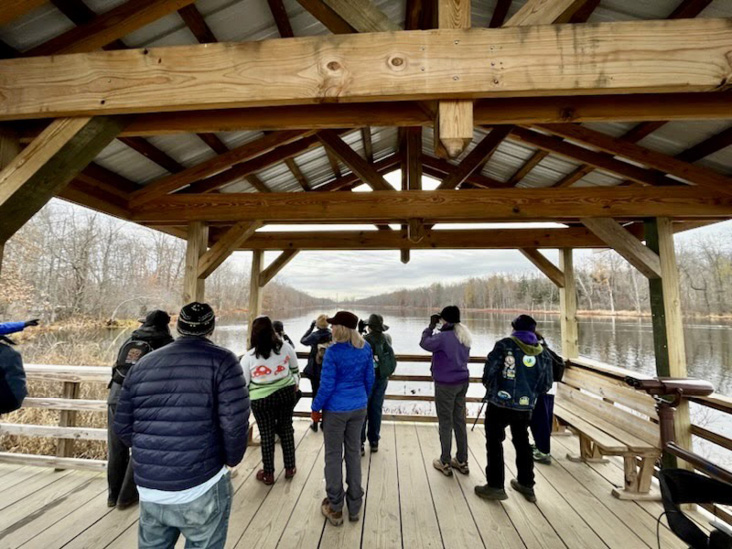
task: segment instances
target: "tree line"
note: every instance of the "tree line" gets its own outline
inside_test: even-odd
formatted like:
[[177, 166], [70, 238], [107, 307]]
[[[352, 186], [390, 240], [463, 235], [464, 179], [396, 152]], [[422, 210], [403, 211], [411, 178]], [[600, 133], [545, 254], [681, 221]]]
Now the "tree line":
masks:
[[[436, 283], [426, 287], [399, 290], [359, 300], [359, 304], [370, 305], [436, 309], [448, 303], [454, 303], [465, 308], [492, 310], [518, 309], [540, 311], [559, 310], [559, 293], [555, 285], [539, 272], [528, 273], [498, 273], [450, 284]], [[730, 315], [729, 302], [732, 293], [732, 247], [720, 237], [698, 237], [677, 249], [683, 310], [687, 314], [718, 316]], [[575, 266], [578, 296], [578, 306], [581, 310], [641, 314], [650, 312], [648, 284], [647, 279], [615, 252], [607, 250], [595, 253]]]
[[[85, 209], [54, 201], [44, 208], [5, 245], [0, 282], [0, 313], [4, 317], [28, 315], [41, 317], [48, 323], [80, 318], [99, 322], [135, 318], [153, 307], [175, 312], [179, 308], [185, 263], [185, 241], [159, 232], [135, 226]], [[234, 311], [247, 309], [249, 289], [249, 266], [227, 261], [208, 278], [206, 284], [206, 298], [217, 311]], [[264, 292], [264, 305], [267, 310], [287, 310], [322, 305], [323, 301], [273, 280]]]

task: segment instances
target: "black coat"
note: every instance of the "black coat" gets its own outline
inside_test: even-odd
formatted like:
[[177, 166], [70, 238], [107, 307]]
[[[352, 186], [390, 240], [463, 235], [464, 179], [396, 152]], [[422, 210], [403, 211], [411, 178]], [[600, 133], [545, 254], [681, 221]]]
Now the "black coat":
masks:
[[26, 376], [23, 367], [22, 358], [19, 352], [4, 342], [0, 342], [0, 414], [10, 412], [16, 410], [21, 407], [23, 401], [27, 395]]
[[314, 330], [314, 326], [311, 326], [301, 339], [300, 343], [311, 348], [308, 358], [307, 364], [303, 371], [304, 376], [313, 379], [319, 380], [321, 376], [322, 364], [317, 364], [316, 359], [318, 351], [318, 345], [332, 341], [332, 334], [331, 330], [327, 328]]
[[132, 449], [135, 481], [138, 486], [167, 491], [179, 491], [199, 485], [216, 475], [224, 465], [234, 466], [240, 462], [246, 449], [250, 403], [240, 364], [234, 354], [204, 338], [194, 337], [181, 337], [172, 343], [141, 358], [126, 377], [115, 417], [114, 428], [120, 439]]

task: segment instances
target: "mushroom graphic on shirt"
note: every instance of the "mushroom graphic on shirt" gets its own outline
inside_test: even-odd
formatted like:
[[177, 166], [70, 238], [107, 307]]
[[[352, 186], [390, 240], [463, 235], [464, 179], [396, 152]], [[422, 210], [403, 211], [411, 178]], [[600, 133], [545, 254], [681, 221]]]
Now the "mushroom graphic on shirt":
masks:
[[272, 373], [271, 369], [264, 365], [260, 365], [252, 373], [253, 377], [259, 377], [268, 375]]
[[278, 374], [285, 371], [286, 370], [285, 366], [281, 365], [278, 365], [275, 371], [275, 374]]

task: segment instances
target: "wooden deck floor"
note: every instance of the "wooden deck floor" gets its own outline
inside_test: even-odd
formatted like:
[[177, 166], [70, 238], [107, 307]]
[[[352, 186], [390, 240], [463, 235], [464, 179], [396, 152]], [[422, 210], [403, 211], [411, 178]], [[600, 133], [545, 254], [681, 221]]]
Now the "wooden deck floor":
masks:
[[[227, 547], [236, 548], [325, 548], [376, 547], [393, 548], [466, 547], [511, 548], [656, 548], [656, 518], [661, 512], [660, 503], [619, 501], [610, 495], [611, 488], [623, 479], [619, 463], [588, 465], [569, 462], [562, 456], [578, 447], [575, 437], [555, 437], [554, 452], [559, 459], [550, 466], [537, 466], [537, 504], [530, 504], [509, 488], [509, 500], [500, 503], [482, 501], [473, 495], [474, 485], [484, 482], [485, 451], [482, 426], [469, 435], [471, 475], [446, 478], [430, 466], [440, 447], [435, 424], [384, 423], [380, 451], [363, 459], [366, 500], [362, 521], [337, 528], [325, 523], [318, 506], [324, 495], [322, 434], [311, 433], [305, 421], [296, 421], [299, 474], [290, 482], [281, 476], [273, 487], [266, 487], [253, 478], [260, 461], [257, 447], [248, 452], [233, 481], [235, 491]], [[103, 474], [79, 471], [60, 472], [28, 466], [0, 465], [0, 548], [136, 548], [138, 509], [110, 510], [106, 508], [106, 482]], [[661, 547], [683, 547], [663, 525], [661, 529]], [[507, 442], [508, 478], [514, 470], [512, 446]]]

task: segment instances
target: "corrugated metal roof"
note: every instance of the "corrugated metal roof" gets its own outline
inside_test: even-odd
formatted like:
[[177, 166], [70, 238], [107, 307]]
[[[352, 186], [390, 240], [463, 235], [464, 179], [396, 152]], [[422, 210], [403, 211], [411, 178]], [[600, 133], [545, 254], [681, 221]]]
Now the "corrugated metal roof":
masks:
[[[279, 34], [266, 0], [197, 0], [196, 6], [219, 41], [247, 41], [277, 38]], [[73, 28], [73, 24], [50, 2], [0, 28], [0, 39], [22, 52]], [[701, 121], [697, 122], [671, 122], [641, 141], [642, 145], [673, 156], [730, 126], [730, 121]], [[667, 17], [679, 6], [679, 0], [602, 0], [590, 18], [590, 22], [660, 19]], [[166, 171], [140, 154], [115, 140], [95, 159], [101, 165], [131, 180], [144, 184], [166, 175]], [[130, 47], [196, 44], [196, 39], [177, 13], [172, 13], [124, 37], [123, 42]], [[184, 166], [189, 167], [212, 157], [215, 153], [195, 135], [167, 135], [149, 138], [150, 142]], [[522, 143], [505, 140], [483, 169], [483, 175], [505, 182], [531, 157], [535, 149]], [[580, 164], [551, 154], [541, 161], [521, 183], [522, 187], [549, 187]], [[334, 175], [323, 147], [317, 147], [300, 155], [294, 159], [312, 187], [317, 187], [333, 179]], [[327, 34], [328, 30], [295, 0], [283, 0], [296, 37]], [[272, 191], [299, 191], [302, 187], [284, 163], [257, 174]], [[374, 156], [377, 160], [397, 151], [397, 130], [393, 128], [371, 128]], [[497, 0], [473, 0], [472, 5], [472, 25], [479, 27], [488, 26]], [[698, 164], [732, 175], [732, 146], [701, 160]], [[375, 4], [395, 23], [403, 25], [406, 1], [374, 0]], [[230, 132], [217, 135], [230, 149], [259, 138], [262, 132]], [[699, 17], [732, 17], [732, 0], [713, 0]], [[623, 180], [598, 170], [584, 177], [577, 185], [615, 185]], [[601, 123], [587, 126], [614, 136], [620, 136], [635, 125], [628, 123]], [[95, 13], [102, 14], [127, 0], [84, 0]], [[345, 135], [344, 140], [363, 156], [364, 149], [360, 130]], [[434, 155], [433, 132], [429, 127], [423, 131], [423, 153]], [[254, 192], [252, 186], [244, 179], [227, 186], [223, 192]], [[514, 0], [507, 16], [511, 17], [524, 4], [524, 0]], [[481, 139], [487, 132], [476, 131], [475, 140]], [[350, 171], [341, 164], [342, 174]]]

